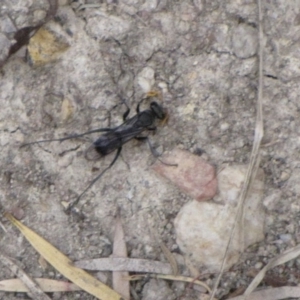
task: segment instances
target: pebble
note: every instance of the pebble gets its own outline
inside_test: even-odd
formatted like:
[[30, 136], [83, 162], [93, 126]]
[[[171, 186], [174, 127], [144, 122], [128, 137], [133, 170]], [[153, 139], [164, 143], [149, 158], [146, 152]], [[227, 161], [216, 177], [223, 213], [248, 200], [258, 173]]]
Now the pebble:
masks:
[[155, 82], [155, 78], [154, 77], [155, 73], [153, 69], [151, 67], [147, 67], [143, 69], [138, 75], [137, 81], [143, 92], [144, 93], [146, 93], [150, 91]]
[[171, 300], [175, 298], [174, 292], [172, 290], [165, 281], [153, 279], [150, 279], [145, 285], [145, 286], [143, 290], [143, 300]]
[[292, 239], [292, 235], [290, 234], [280, 234], [279, 236], [280, 240], [284, 242], [285, 243], [287, 243], [291, 241]]
[[257, 30], [256, 30], [252, 27], [245, 24], [240, 24], [233, 30], [232, 41], [232, 46], [234, 54], [239, 58], [243, 58], [243, 59], [251, 57], [255, 55], [257, 51], [258, 47]]
[[169, 166], [158, 161], [152, 166], [153, 170], [163, 177], [167, 179], [181, 190], [193, 198], [199, 201], [210, 199], [215, 196], [217, 189], [217, 179], [215, 171], [215, 168], [202, 158], [187, 151], [176, 148], [161, 157], [161, 160], [166, 163], [173, 164], [177, 164], [177, 166]]
[[28, 52], [30, 59], [31, 63], [35, 66], [41, 66], [56, 60], [71, 46], [70, 39], [68, 35], [60, 25], [53, 21], [50, 21], [45, 25], [38, 30], [32, 37], [29, 42], [28, 48]]
[[[197, 268], [203, 267], [209, 272], [219, 272], [232, 228], [237, 210], [237, 202], [247, 170], [247, 166], [243, 165], [237, 165], [235, 166], [228, 166], [221, 170], [218, 175], [219, 189], [219, 203], [204, 201], [202, 202], [192, 201], [184, 205], [176, 217], [174, 224], [176, 233], [177, 241], [181, 251], [188, 257]], [[263, 171], [259, 170], [253, 184], [254, 188], [250, 191], [245, 203], [245, 207], [244, 224], [237, 223], [235, 234], [228, 252], [225, 269], [228, 269], [239, 260], [240, 255], [247, 247], [264, 239], [264, 225], [265, 215], [262, 203], [263, 189], [264, 185], [263, 178]]]
[[254, 267], [256, 267], [254, 268], [259, 270], [263, 267], [263, 263], [261, 262], [257, 262]]

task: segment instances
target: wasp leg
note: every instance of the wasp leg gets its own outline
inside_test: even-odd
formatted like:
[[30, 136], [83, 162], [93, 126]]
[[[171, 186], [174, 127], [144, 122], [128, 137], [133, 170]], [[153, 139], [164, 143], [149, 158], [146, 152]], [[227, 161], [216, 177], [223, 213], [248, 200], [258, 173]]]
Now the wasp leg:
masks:
[[108, 167], [103, 170], [97, 177], [95, 177], [85, 189], [77, 198], [74, 202], [70, 203], [68, 207], [66, 208], [65, 212], [68, 213], [73, 209], [75, 205], [77, 205], [80, 200], [85, 193], [92, 187], [94, 183], [102, 177], [106, 171], [108, 171], [114, 164], [117, 160], [120, 155], [122, 148], [121, 146], [120, 148], [118, 148], [117, 152], [114, 158]]
[[81, 134], [76, 134], [68, 136], [63, 138], [51, 139], [41, 140], [28, 143], [25, 143], [20, 146], [20, 148], [30, 145], [35, 144], [47, 142], [58, 141], [62, 142], [63, 141], [70, 139], [81, 137], [88, 134], [99, 132], [107, 132], [113, 130], [110, 128], [101, 128], [99, 129], [92, 130]]
[[163, 164], [169, 166], [177, 166], [175, 167], [179, 166], [177, 164], [173, 164], [167, 163], [163, 161], [159, 158], [160, 154], [158, 153], [157, 152], [153, 147], [148, 137], [146, 136], [141, 136], [139, 137], [135, 137], [136, 140], [143, 141], [147, 141], [148, 144], [151, 152], [153, 156], [157, 159]]
[[146, 136], [138, 136], [140, 137], [135, 137], [136, 140], [142, 141], [146, 141], [148, 144], [151, 152], [154, 157], [158, 159], [158, 158], [160, 155], [153, 147], [148, 137]]
[[149, 98], [149, 97], [147, 94], [146, 97], [141, 99], [138, 103], [137, 108], [136, 106], [136, 111], [138, 115], [140, 112], [140, 107], [141, 103]]
[[[124, 104], [126, 106], [126, 110], [123, 115], [123, 120], [124, 122], [127, 118], [130, 112], [130, 109], [125, 99], [124, 99], [120, 97], [121, 99], [121, 104]], [[113, 107], [111, 110], [115, 109], [119, 104], [118, 104], [114, 106]], [[110, 118], [111, 118], [109, 114], [109, 126], [110, 124]]]
[[146, 97], [142, 98], [138, 103], [136, 110], [136, 111], [139, 115], [140, 111], [140, 106], [142, 102], [150, 98], [152, 98], [156, 97], [160, 99], [161, 101], [162, 99], [162, 97], [160, 92], [154, 91], [149, 91], [146, 95]]
[[126, 120], [130, 112], [130, 109], [128, 105], [125, 100], [123, 102], [125, 105], [127, 109], [123, 115], [123, 121], [127, 121]]

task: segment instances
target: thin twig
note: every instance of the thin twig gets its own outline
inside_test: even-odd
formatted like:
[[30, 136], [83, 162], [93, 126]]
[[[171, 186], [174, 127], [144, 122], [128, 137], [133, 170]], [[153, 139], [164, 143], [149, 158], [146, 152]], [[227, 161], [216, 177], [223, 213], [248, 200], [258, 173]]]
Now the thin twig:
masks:
[[237, 210], [233, 226], [232, 227], [229, 240], [226, 249], [224, 257], [218, 277], [215, 283], [213, 291], [210, 297], [210, 300], [213, 299], [220, 281], [223, 274], [229, 248], [232, 242], [237, 223], [243, 214], [243, 205], [246, 199], [253, 178], [255, 178], [256, 172], [258, 168], [257, 162], [259, 157], [259, 151], [264, 132], [263, 127], [263, 114], [262, 110], [263, 88], [263, 39], [262, 20], [262, 16], [261, 1], [257, 0], [258, 6], [259, 39], [259, 74], [258, 91], [257, 110], [255, 132], [253, 147], [251, 153], [249, 166], [247, 172], [246, 178], [244, 182], [242, 191], [239, 198]]

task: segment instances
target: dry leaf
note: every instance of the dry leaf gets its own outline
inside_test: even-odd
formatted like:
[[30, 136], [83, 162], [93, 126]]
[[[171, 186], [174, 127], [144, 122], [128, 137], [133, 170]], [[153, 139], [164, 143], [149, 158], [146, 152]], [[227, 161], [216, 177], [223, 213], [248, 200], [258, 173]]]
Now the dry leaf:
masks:
[[12, 272], [18, 276], [24, 285], [25, 288], [27, 293], [29, 294], [31, 298], [38, 300], [51, 300], [42, 290], [36, 282], [32, 279], [18, 266], [13, 262], [6, 256], [4, 254], [0, 253], [0, 259], [3, 264], [9, 268]]
[[[292, 298], [297, 298], [297, 300], [300, 296], [300, 287], [296, 287], [284, 286], [286, 287], [275, 288], [271, 288], [258, 291], [254, 292], [245, 299], [249, 300], [276, 300]], [[230, 298], [230, 300], [244, 300], [245, 296], [243, 294], [242, 296], [234, 297], [235, 298]]]
[[[78, 287], [78, 286], [72, 283], [64, 281], [60, 281], [44, 278], [35, 278], [35, 283], [36, 281], [42, 291], [47, 292], [58, 292], [77, 291], [82, 289]], [[4, 280], [0, 281], [0, 291], [17, 292], [28, 292], [28, 289], [24, 283], [19, 279], [7, 279], [9, 280]]]
[[251, 295], [249, 294], [253, 292], [263, 279], [267, 271], [272, 268], [279, 265], [287, 262], [295, 258], [300, 255], [300, 245], [297, 246], [292, 248], [284, 252], [275, 258], [272, 259], [256, 276], [246, 290], [244, 294], [246, 296]]
[[87, 292], [99, 299], [112, 300], [121, 300], [122, 297], [117, 293], [92, 276], [81, 269], [74, 266], [72, 261], [66, 256], [48, 242], [41, 237], [33, 231], [14, 218], [11, 214], [7, 213], [5, 215], [21, 232], [36, 250], [41, 255], [58, 271], [68, 279], [73, 282]]
[[[119, 213], [118, 214], [116, 218], [116, 222], [114, 238], [113, 247], [113, 256], [116, 257], [127, 257], [127, 251], [124, 232]], [[129, 274], [125, 271], [122, 272], [118, 271], [114, 271], [113, 274], [113, 286], [116, 291], [121, 294], [124, 298], [129, 300], [130, 298], [130, 284], [127, 278]]]
[[173, 275], [177, 276], [179, 273], [177, 262], [174, 256], [166, 246], [161, 242], [159, 242], [161, 248], [164, 254], [171, 266]]
[[137, 272], [154, 273], [167, 274], [172, 275], [172, 269], [169, 263], [162, 262], [143, 259], [121, 258], [117, 258], [111, 257], [109, 258], [102, 258], [87, 260], [78, 261], [73, 264], [80, 268], [97, 271], [122, 271]]

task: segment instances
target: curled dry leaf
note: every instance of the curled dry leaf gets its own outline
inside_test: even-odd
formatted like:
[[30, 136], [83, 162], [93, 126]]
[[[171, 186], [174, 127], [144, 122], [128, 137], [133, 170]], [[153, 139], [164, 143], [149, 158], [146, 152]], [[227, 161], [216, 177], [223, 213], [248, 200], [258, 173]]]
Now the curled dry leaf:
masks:
[[158, 161], [153, 165], [153, 170], [157, 172], [160, 175], [168, 179], [180, 189], [196, 200], [201, 201], [210, 199], [214, 197], [217, 191], [217, 180], [215, 170], [215, 168], [202, 158], [187, 151], [175, 148], [168, 153], [163, 155], [161, 159], [164, 162], [170, 164], [177, 164], [177, 166], [170, 166]]
[[102, 258], [87, 260], [78, 261], [73, 264], [76, 266], [87, 270], [102, 271], [119, 271], [140, 272], [151, 273], [172, 274], [172, 269], [169, 263], [164, 263], [164, 262], [142, 259], [138, 259], [115, 257], [110, 257], [108, 258]]
[[264, 278], [267, 271], [281, 264], [283, 264], [293, 259], [294, 259], [300, 255], [300, 244], [288, 250], [287, 250], [271, 260], [269, 262], [256, 276], [246, 290], [244, 294], [245, 296], [249, 296], [256, 288]]

